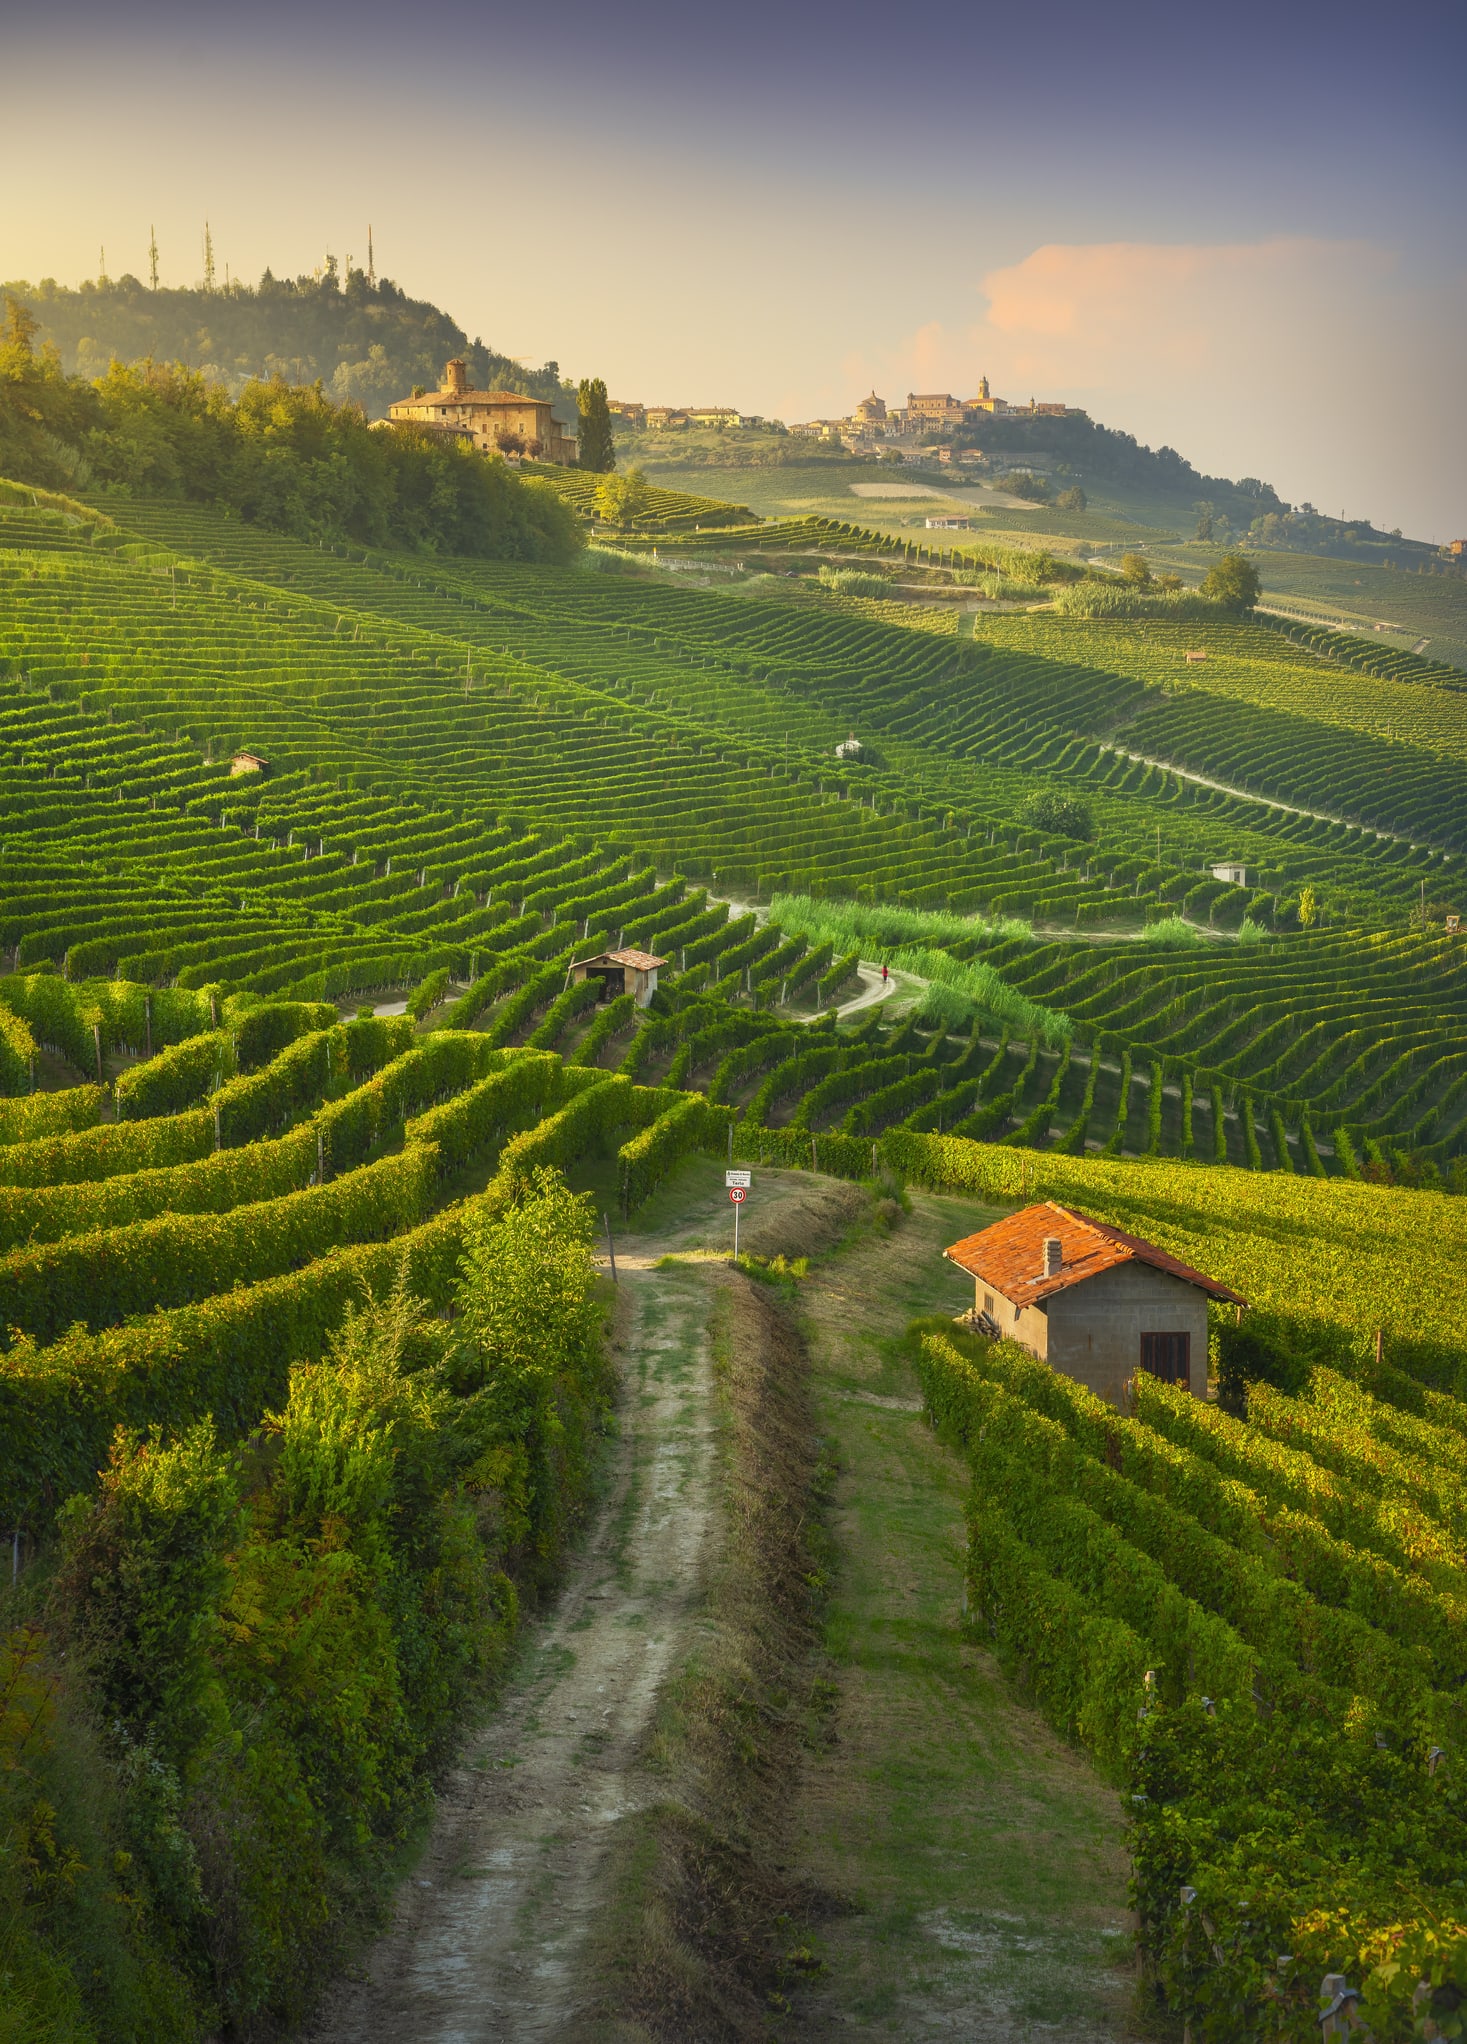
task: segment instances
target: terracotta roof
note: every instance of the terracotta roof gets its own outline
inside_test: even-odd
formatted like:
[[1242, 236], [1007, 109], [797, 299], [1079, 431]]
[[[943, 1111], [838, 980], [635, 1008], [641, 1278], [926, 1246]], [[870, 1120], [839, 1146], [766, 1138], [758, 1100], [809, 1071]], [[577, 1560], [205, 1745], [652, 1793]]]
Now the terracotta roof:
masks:
[[513, 392], [466, 389], [461, 391], [439, 390], [425, 392], [421, 397], [409, 397], [394, 401], [390, 408], [396, 411], [397, 407], [459, 404], [535, 406], [550, 409], [549, 401]]
[[[1247, 1304], [1235, 1291], [1176, 1259], [1157, 1246], [1053, 1202], [1033, 1205], [945, 1249], [943, 1255], [966, 1271], [988, 1283], [1014, 1304], [1030, 1305], [1127, 1262], [1142, 1262], [1182, 1280], [1218, 1299]], [[1044, 1241], [1057, 1236], [1062, 1244], [1062, 1266], [1056, 1276], [1044, 1277]]]
[[665, 965], [668, 961], [664, 958], [636, 949], [624, 949], [605, 952], [573, 962], [578, 966], [588, 966], [600, 964], [620, 965], [633, 970], [649, 971]]

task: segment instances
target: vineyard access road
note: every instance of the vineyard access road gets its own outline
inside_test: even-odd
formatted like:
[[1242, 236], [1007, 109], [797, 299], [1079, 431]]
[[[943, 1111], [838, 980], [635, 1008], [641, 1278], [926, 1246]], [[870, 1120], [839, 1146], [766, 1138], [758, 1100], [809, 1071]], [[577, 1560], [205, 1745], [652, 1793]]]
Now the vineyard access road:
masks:
[[[703, 1160], [704, 1198], [666, 1233], [619, 1240], [614, 1346], [622, 1377], [619, 1428], [601, 1502], [553, 1612], [530, 1629], [503, 1703], [443, 1784], [426, 1850], [399, 1894], [394, 1920], [357, 1972], [334, 1987], [310, 2036], [318, 2044], [479, 2044], [585, 2036], [585, 2000], [595, 1981], [587, 1943], [607, 1896], [607, 1859], [616, 1824], [667, 1790], [645, 1759], [662, 1685], [686, 1663], [699, 1637], [706, 1580], [718, 1542], [712, 1461], [715, 1417], [707, 1327], [726, 1214], [720, 1170]], [[762, 1254], [798, 1241], [829, 1239], [858, 1195], [790, 1172], [762, 1187], [748, 1242]], [[657, 1269], [669, 1249], [692, 1253], [687, 1264]]]
[[606, 1850], [616, 1823], [654, 1793], [642, 1756], [662, 1682], [685, 1658], [696, 1627], [712, 1518], [712, 1379], [706, 1340], [708, 1297], [697, 1274], [653, 1271], [646, 1256], [621, 1260], [616, 1342], [624, 1374], [621, 1424], [603, 1503], [556, 1608], [529, 1636], [505, 1701], [443, 1785], [427, 1849], [400, 1894], [394, 1924], [371, 1952], [361, 1976], [337, 1987], [314, 2034], [319, 2044], [467, 2044], [562, 2037], [579, 2021], [586, 1935], [601, 1902]]

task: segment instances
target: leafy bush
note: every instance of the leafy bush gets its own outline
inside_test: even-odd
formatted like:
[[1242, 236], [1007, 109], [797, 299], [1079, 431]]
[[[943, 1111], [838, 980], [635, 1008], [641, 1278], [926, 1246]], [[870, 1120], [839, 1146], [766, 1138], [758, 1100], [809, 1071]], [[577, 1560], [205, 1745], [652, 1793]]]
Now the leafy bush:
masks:
[[821, 585], [839, 594], [883, 598], [892, 594], [891, 583], [882, 575], [851, 569], [840, 569], [822, 565], [818, 571], [818, 579]]
[[1057, 789], [1043, 789], [1036, 792], [1025, 801], [1018, 813], [1019, 822], [1048, 834], [1087, 842], [1094, 837], [1094, 826], [1089, 806], [1083, 799], [1063, 793]]

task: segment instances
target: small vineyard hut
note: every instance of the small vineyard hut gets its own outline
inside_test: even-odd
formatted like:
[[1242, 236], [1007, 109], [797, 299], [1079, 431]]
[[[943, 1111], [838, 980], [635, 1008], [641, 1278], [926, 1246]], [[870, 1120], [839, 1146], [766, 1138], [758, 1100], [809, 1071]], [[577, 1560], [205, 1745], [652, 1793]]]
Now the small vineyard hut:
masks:
[[1120, 1408], [1127, 1382], [1141, 1369], [1204, 1396], [1207, 1382], [1208, 1299], [1244, 1304], [1239, 1294], [1148, 1242], [1049, 1201], [1029, 1207], [947, 1248], [942, 1254], [975, 1278], [975, 1300], [970, 1322], [978, 1331], [1012, 1340]]
[[601, 953], [573, 963], [570, 969], [573, 983], [595, 978], [601, 982], [600, 1000], [609, 1001], [629, 992], [633, 994], [638, 1007], [646, 1007], [656, 989], [658, 970], [667, 960], [637, 949], [621, 949]]

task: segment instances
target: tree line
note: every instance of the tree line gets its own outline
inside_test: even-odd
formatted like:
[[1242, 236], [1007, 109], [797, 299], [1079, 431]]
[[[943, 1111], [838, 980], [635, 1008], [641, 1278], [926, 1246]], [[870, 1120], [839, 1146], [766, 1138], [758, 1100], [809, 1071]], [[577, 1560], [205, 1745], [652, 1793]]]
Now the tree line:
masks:
[[319, 382], [301, 386], [278, 376], [246, 382], [237, 396], [199, 370], [148, 360], [126, 365], [116, 361], [96, 380], [65, 372], [55, 347], [37, 347], [38, 323], [28, 306], [11, 296], [0, 332], [0, 474], [18, 481], [97, 496], [162, 495], [214, 506], [295, 537], [338, 539], [484, 557], [564, 562], [583, 544], [576, 519], [553, 490], [454, 438], [412, 425], [373, 426], [358, 403], [334, 401]]

